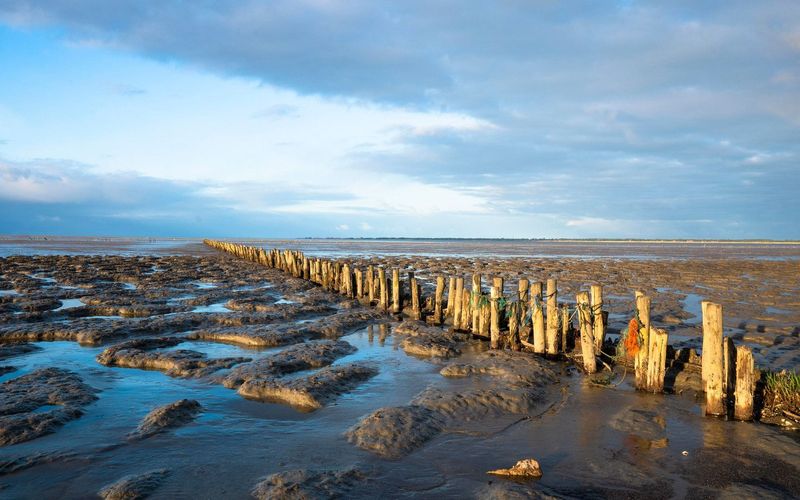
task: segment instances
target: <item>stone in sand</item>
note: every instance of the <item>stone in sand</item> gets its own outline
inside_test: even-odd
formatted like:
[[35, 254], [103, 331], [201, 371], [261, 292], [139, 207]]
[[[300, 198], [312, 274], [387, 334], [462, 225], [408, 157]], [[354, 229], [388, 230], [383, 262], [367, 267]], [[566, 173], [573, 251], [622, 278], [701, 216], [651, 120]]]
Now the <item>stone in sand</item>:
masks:
[[73, 372], [58, 368], [45, 368], [5, 382], [0, 386], [0, 445], [9, 445], [29, 440], [53, 432], [68, 421], [79, 418], [83, 413], [82, 408], [96, 400], [95, 390], [82, 382], [81, 378]]
[[263, 499], [310, 500], [336, 498], [347, 498], [351, 495], [354, 488], [366, 480], [366, 476], [360, 471], [355, 468], [341, 471], [328, 471], [296, 470], [273, 474], [257, 484], [251, 492], [254, 498]]
[[170, 428], [178, 427], [192, 421], [202, 409], [201, 405], [195, 400], [184, 399], [156, 408], [146, 415], [136, 430], [129, 435], [129, 439], [142, 439], [146, 438]]
[[105, 500], [138, 500], [146, 498], [160, 486], [163, 481], [171, 472], [165, 469], [160, 469], [146, 472], [138, 475], [129, 475], [124, 477], [112, 484], [105, 486], [97, 495]]
[[539, 463], [534, 459], [522, 459], [516, 463], [513, 467], [506, 469], [501, 469], [491, 470], [487, 472], [489, 474], [522, 478], [538, 478], [542, 476], [542, 472]]
[[352, 389], [362, 382], [372, 377], [378, 373], [377, 369], [369, 365], [357, 363], [328, 367], [306, 377], [288, 380], [273, 378], [261, 378], [249, 379], [240, 386], [238, 392], [244, 397], [278, 402], [290, 405], [303, 411], [312, 411], [320, 408], [328, 401], [343, 393]]

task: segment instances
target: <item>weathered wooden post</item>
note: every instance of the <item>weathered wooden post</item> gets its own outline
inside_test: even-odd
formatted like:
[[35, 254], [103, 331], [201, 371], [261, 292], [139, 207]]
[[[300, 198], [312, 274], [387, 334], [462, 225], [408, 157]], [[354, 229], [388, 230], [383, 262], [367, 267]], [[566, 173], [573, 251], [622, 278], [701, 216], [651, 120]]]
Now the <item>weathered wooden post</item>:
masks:
[[529, 340], [531, 329], [531, 324], [525, 321], [527, 315], [528, 309], [529, 296], [528, 294], [530, 285], [528, 278], [520, 278], [518, 282], [518, 296], [519, 318], [519, 335], [521, 339]]
[[603, 319], [603, 302], [602, 285], [598, 284], [591, 285], [591, 296], [593, 315], [593, 329], [596, 351], [601, 352], [605, 338], [605, 327]]
[[700, 304], [703, 311], [703, 327], [702, 368], [702, 377], [705, 381], [706, 401], [706, 415], [723, 415], [727, 413], [724, 398], [723, 387], [724, 367], [722, 338], [723, 328], [722, 305], [704, 301]]
[[578, 314], [581, 336], [581, 344], [583, 364], [586, 372], [591, 374], [596, 372], [596, 365], [595, 348], [593, 338], [593, 332], [591, 322], [592, 317], [589, 296], [589, 292], [579, 292], [576, 296]]
[[375, 299], [374, 272], [374, 267], [370, 264], [367, 269], [366, 284], [369, 303], [372, 304]]
[[663, 392], [666, 366], [666, 354], [668, 342], [668, 333], [662, 329], [653, 328], [650, 332], [647, 375], [647, 390], [654, 393]]
[[363, 282], [363, 278], [362, 271], [359, 267], [354, 270], [355, 281], [356, 297], [360, 299], [364, 296]]
[[557, 280], [553, 279], [547, 279], [547, 320], [546, 343], [546, 350], [549, 355], [554, 355], [558, 354], [558, 342], [559, 332], [558, 330], [559, 318], [557, 306]]
[[443, 311], [442, 307], [444, 290], [445, 284], [445, 278], [442, 276], [437, 276], [437, 282], [435, 294], [434, 299], [434, 323], [440, 326], [443, 322]]
[[470, 331], [471, 317], [472, 314], [471, 309], [471, 301], [470, 299], [471, 291], [465, 287], [462, 292], [461, 313], [461, 322], [460, 329], [464, 331]]
[[734, 401], [734, 393], [736, 386], [736, 371], [737, 351], [733, 341], [730, 337], [723, 336], [723, 377], [722, 388], [724, 396], [724, 401], [726, 410], [730, 408], [730, 404]]
[[455, 281], [455, 288], [453, 300], [453, 314], [452, 325], [454, 330], [460, 330], [463, 305], [464, 277], [457, 277]]
[[650, 321], [650, 298], [639, 291], [636, 291], [636, 306], [640, 332], [642, 339], [642, 344], [634, 359], [635, 371], [635, 385], [638, 390], [646, 390], [647, 380], [647, 365], [649, 345]]
[[392, 312], [395, 314], [399, 314], [402, 310], [401, 296], [401, 292], [400, 273], [398, 268], [392, 268]]
[[378, 270], [379, 277], [380, 295], [380, 308], [384, 311], [388, 311], [389, 304], [388, 303], [388, 286], [386, 275], [385, 268], [381, 267]]
[[520, 350], [519, 325], [520, 323], [519, 318], [520, 302], [509, 302], [506, 307], [508, 312], [507, 314], [509, 322], [509, 342], [511, 349], [516, 351]]
[[501, 296], [501, 290], [496, 286], [492, 286], [490, 293], [490, 349], [498, 349], [500, 345], [500, 323], [499, 300]]
[[532, 313], [533, 340], [534, 352], [541, 354], [545, 353], [546, 347], [545, 338], [543, 300], [543, 294], [542, 289], [544, 285], [540, 282], [534, 282], [530, 284], [530, 305]]
[[751, 348], [746, 346], [740, 346], [736, 348], [736, 372], [735, 395], [734, 418], [738, 420], [753, 420], [753, 396], [756, 378], [754, 362]]
[[564, 304], [561, 309], [561, 339], [562, 351], [567, 352], [569, 345], [569, 338], [572, 331], [572, 322], [570, 316], [569, 309], [568, 305]]
[[411, 278], [410, 283], [411, 290], [412, 310], [412, 319], [419, 320], [421, 319], [420, 298], [420, 287], [418, 283], [416, 278]]
[[480, 297], [482, 276], [475, 272], [472, 276], [472, 285], [470, 297], [471, 321], [470, 330], [474, 333], [479, 333], [480, 327], [480, 308], [478, 302]]
[[445, 311], [446, 317], [451, 318], [453, 317], [455, 309], [456, 291], [456, 279], [454, 276], [450, 276], [449, 279], [448, 288], [447, 305]]

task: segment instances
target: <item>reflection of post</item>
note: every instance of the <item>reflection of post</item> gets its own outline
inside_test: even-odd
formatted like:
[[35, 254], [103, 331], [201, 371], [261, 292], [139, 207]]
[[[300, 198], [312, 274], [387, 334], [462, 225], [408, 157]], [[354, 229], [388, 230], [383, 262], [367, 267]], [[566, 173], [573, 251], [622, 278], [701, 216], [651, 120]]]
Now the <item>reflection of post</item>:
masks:
[[594, 347], [593, 334], [591, 322], [591, 310], [588, 292], [579, 292], [576, 296], [577, 307], [581, 334], [581, 345], [583, 362], [584, 368], [587, 373], [596, 373], [596, 361]]
[[642, 343], [634, 359], [635, 371], [635, 384], [637, 389], [646, 390], [647, 364], [649, 345], [650, 319], [650, 298], [639, 291], [636, 291], [636, 303], [637, 315], [639, 322], [639, 332], [642, 339]]
[[722, 337], [723, 332], [722, 309], [721, 305], [705, 301], [703, 309], [703, 339], [702, 366], [705, 380], [706, 400], [706, 415], [726, 415], [723, 393], [723, 379], [724, 375]]
[[753, 394], [755, 387], [755, 368], [751, 348], [744, 346], [739, 346], [736, 350], [737, 354], [736, 361], [736, 380], [734, 417], [738, 420], [752, 420], [753, 416]]
[[369, 325], [368, 328], [368, 341], [371, 345], [373, 343], [374, 337], [374, 329], [373, 325]]
[[437, 276], [437, 284], [434, 299], [434, 323], [437, 325], [441, 325], [443, 321], [443, 312], [442, 308], [445, 280], [443, 276]]
[[602, 349], [605, 338], [605, 331], [603, 319], [603, 304], [602, 285], [599, 284], [591, 285], [591, 303], [593, 314], [593, 331], [596, 351], [599, 353]]
[[558, 342], [559, 330], [558, 332], [559, 317], [557, 307], [557, 280], [553, 279], [547, 279], [547, 320], [546, 343], [546, 350], [548, 354], [553, 355], [558, 354]]
[[498, 349], [500, 342], [500, 332], [499, 309], [499, 305], [498, 303], [500, 295], [499, 289], [494, 285], [491, 289], [490, 308], [490, 349]]
[[385, 324], [380, 324], [379, 327], [379, 344], [381, 347], [384, 346], [388, 331], [388, 326]]

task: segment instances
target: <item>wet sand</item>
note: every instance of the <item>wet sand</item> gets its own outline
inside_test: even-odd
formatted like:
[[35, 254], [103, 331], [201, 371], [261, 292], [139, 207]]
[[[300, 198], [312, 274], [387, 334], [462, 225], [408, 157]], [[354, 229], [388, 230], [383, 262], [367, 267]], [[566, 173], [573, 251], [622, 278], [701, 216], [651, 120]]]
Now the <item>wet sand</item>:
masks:
[[[797, 435], [771, 426], [704, 418], [702, 404], [691, 394], [659, 396], [635, 393], [626, 380], [614, 389], [591, 386], [572, 367], [524, 353], [503, 353], [500, 364], [482, 342], [456, 336], [448, 340], [455, 350], [419, 351], [425, 332], [279, 272], [213, 252], [186, 249], [143, 256], [14, 257], [0, 260], [0, 365], [14, 368], [0, 377], [3, 384], [53, 367], [70, 372], [81, 391], [79, 415], [37, 437], [0, 447], [0, 494], [5, 498], [76, 498], [140, 488], [157, 498], [235, 498], [284, 496], [299, 489], [311, 495], [371, 498], [378, 496], [517, 498], [539, 495], [588, 497], [796, 497], [800, 492], [800, 446]], [[757, 362], [776, 367], [798, 366], [798, 260], [709, 256], [700, 262], [671, 257], [662, 259], [437, 257], [382, 255], [381, 262], [416, 270], [420, 278], [451, 271], [505, 274], [510, 292], [520, 271], [530, 278], [558, 277], [561, 293], [568, 297], [585, 284], [600, 281], [606, 286], [614, 331], [632, 308], [632, 288], [648, 289], [653, 297], [655, 325], [669, 327], [672, 342], [692, 344], [699, 334], [694, 307], [701, 297], [725, 303], [728, 332], [759, 347]], [[541, 479], [521, 482], [487, 475], [488, 470], [510, 467], [523, 458], [537, 458], [544, 472]], [[0, 413], [0, 420], [52, 411], [50, 402], [33, 409], [10, 403]], [[103, 253], [128, 252], [115, 248]]]

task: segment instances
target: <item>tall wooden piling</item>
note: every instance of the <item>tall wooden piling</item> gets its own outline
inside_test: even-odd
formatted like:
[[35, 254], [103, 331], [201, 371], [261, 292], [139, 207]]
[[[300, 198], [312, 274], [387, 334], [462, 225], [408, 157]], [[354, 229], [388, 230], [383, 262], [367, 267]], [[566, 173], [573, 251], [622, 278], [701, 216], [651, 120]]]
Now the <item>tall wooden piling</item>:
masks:
[[576, 296], [577, 307], [581, 336], [581, 348], [583, 364], [585, 371], [590, 374], [596, 372], [596, 363], [595, 350], [591, 320], [592, 316], [589, 296], [589, 292], [579, 292]]
[[704, 301], [701, 305], [703, 312], [703, 342], [701, 363], [702, 367], [702, 377], [705, 381], [706, 401], [706, 415], [726, 415], [723, 387], [724, 367], [722, 335], [723, 337], [723, 328], [722, 305]]
[[528, 312], [529, 300], [529, 290], [530, 284], [528, 278], [520, 278], [518, 282], [518, 294], [519, 320], [519, 335], [521, 339], [529, 340], [531, 329], [530, 321], [526, 321]]
[[534, 352], [541, 354], [545, 353], [546, 347], [545, 336], [544, 319], [543, 284], [540, 282], [534, 282], [530, 284], [530, 304], [532, 320]]
[[416, 278], [411, 278], [410, 283], [411, 292], [412, 308], [412, 319], [417, 320], [421, 320], [420, 295], [420, 287], [418, 283]]
[[647, 363], [650, 345], [649, 341], [650, 333], [650, 307], [651, 303], [650, 298], [640, 291], [636, 291], [636, 303], [637, 315], [642, 343], [634, 359], [635, 371], [635, 385], [638, 390], [647, 390]]
[[356, 287], [356, 297], [360, 299], [364, 297], [363, 273], [361, 269], [357, 268], [354, 272]]
[[736, 374], [735, 393], [734, 418], [738, 420], [753, 420], [753, 396], [755, 388], [756, 376], [754, 362], [751, 348], [746, 346], [738, 346], [736, 349]]
[[591, 285], [591, 302], [593, 314], [593, 331], [595, 343], [595, 348], [598, 353], [602, 350], [605, 339], [605, 327], [603, 319], [603, 300], [602, 285], [598, 284]]
[[492, 286], [490, 294], [490, 349], [498, 349], [500, 345], [500, 323], [499, 300], [501, 296], [501, 290], [496, 286]]
[[460, 329], [462, 318], [463, 301], [464, 279], [463, 277], [457, 277], [455, 281], [455, 289], [453, 293], [454, 296], [453, 301], [453, 314], [452, 323], [453, 329]]
[[507, 312], [509, 331], [509, 342], [511, 349], [516, 351], [520, 350], [521, 345], [520, 342], [519, 330], [520, 322], [520, 302], [518, 301], [507, 303]]
[[569, 311], [569, 306], [565, 304], [561, 307], [561, 344], [563, 352], [567, 352], [569, 348], [569, 340], [572, 333], [572, 322]]
[[380, 300], [379, 302], [381, 310], [388, 311], [389, 304], [388, 293], [388, 286], [385, 268], [381, 267], [378, 270], [379, 279], [380, 295]]
[[647, 374], [646, 381], [646, 390], [650, 392], [657, 393], [663, 392], [666, 366], [666, 354], [668, 342], [668, 333], [662, 329], [653, 328], [650, 332]]
[[392, 312], [395, 314], [399, 314], [402, 310], [401, 294], [401, 290], [400, 273], [398, 268], [392, 268]]
[[445, 278], [442, 276], [437, 276], [437, 282], [435, 294], [434, 299], [434, 313], [433, 320], [436, 325], [441, 325], [443, 322], [443, 299], [445, 283]]
[[375, 300], [375, 288], [374, 283], [375, 279], [374, 274], [374, 267], [370, 264], [367, 269], [366, 280], [366, 284], [368, 299], [371, 305]]
[[453, 317], [455, 308], [456, 286], [456, 278], [450, 275], [448, 285], [447, 306], [445, 311], [446, 317], [451, 318]]
[[559, 322], [559, 317], [557, 305], [557, 280], [553, 279], [547, 279], [547, 321], [546, 340], [546, 350], [547, 354], [552, 355], [558, 354]]
[[482, 281], [482, 276], [475, 272], [472, 276], [472, 285], [470, 297], [471, 321], [470, 330], [474, 333], [479, 333], [480, 325], [480, 308], [478, 303], [481, 295]]
[[737, 352], [736, 347], [731, 337], [723, 336], [723, 373], [722, 388], [726, 407], [730, 408], [730, 403], [734, 401], [736, 384], [736, 370]]

